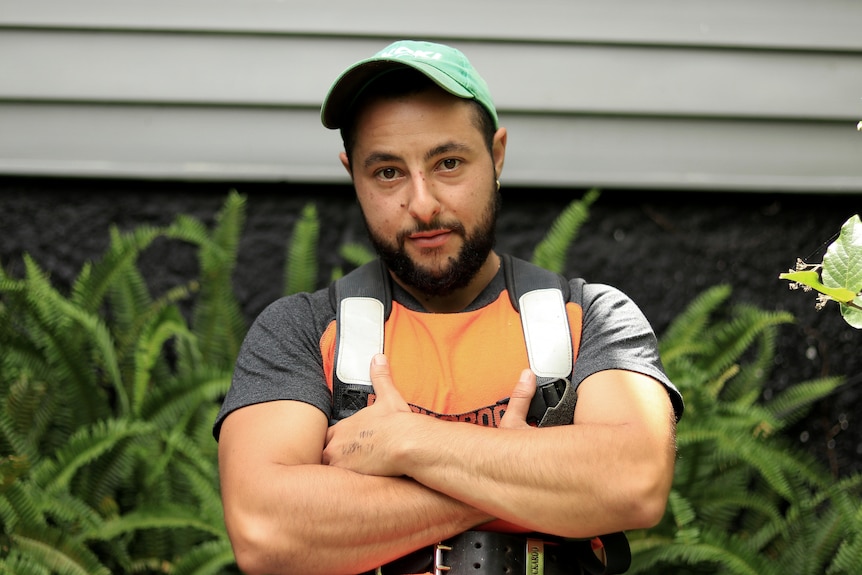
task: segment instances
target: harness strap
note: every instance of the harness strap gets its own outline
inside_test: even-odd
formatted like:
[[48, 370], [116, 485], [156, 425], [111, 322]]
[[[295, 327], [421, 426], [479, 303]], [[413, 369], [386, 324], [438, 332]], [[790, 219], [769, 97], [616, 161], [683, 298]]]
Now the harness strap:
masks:
[[[505, 253], [502, 257], [509, 302], [520, 315], [531, 369], [537, 376], [537, 390], [528, 415], [528, 422], [544, 426], [571, 423], [577, 395], [570, 383], [573, 363], [570, 328], [565, 307], [570, 295], [569, 282], [562, 276]], [[372, 356], [383, 351], [384, 325], [392, 310], [391, 277], [382, 261], [376, 260], [359, 267], [330, 285], [330, 300], [336, 312], [336, 350], [333, 377], [333, 410], [330, 424], [335, 423], [366, 406], [368, 394], [373, 391], [368, 370]]]
[[383, 352], [384, 325], [391, 312], [392, 300], [390, 279], [384, 264], [378, 259], [359, 267], [330, 285], [330, 300], [336, 312], [336, 352], [333, 376], [333, 409], [330, 425], [345, 418], [367, 405], [368, 394], [373, 391], [369, 371], [371, 359], [375, 354]]

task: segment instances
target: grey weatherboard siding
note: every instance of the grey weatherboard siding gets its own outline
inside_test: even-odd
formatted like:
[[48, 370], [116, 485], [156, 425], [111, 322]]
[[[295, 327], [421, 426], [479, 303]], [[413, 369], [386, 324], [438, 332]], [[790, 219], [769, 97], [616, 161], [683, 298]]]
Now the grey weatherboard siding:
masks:
[[330, 183], [347, 182], [336, 156], [341, 141], [318, 122], [318, 107], [331, 81], [345, 66], [401, 36], [439, 40], [461, 47], [487, 79], [511, 138], [504, 177], [509, 186], [565, 188], [582, 187], [862, 193], [862, 135], [854, 128], [862, 116], [862, 2], [834, 0], [808, 2], [795, 0], [581, 1], [374, 2], [372, 6], [342, 0], [303, 2], [264, 0], [161, 0], [116, 2], [109, 0], [0, 0], [0, 175]]

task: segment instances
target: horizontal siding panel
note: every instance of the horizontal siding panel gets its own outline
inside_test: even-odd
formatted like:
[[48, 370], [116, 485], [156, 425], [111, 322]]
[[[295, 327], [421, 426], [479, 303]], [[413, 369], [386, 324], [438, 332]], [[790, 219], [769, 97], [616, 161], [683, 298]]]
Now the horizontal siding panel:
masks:
[[22, 175], [60, 175], [106, 177], [199, 179], [204, 180], [235, 179], [254, 180], [339, 181], [344, 179], [337, 155], [342, 145], [337, 131], [323, 129], [316, 113], [281, 110], [124, 106], [60, 105], [0, 104], [0, 125], [7, 129], [0, 130], [0, 173]]
[[468, 3], [462, 0], [439, 0], [432, 5], [390, 0], [377, 0], [372, 5], [346, 0], [310, 1], [258, 0], [95, 0], [0, 0], [0, 25], [36, 27], [217, 31], [348, 36], [355, 35], [389, 37], [395, 29], [399, 36], [458, 39], [506, 39], [524, 41], [721, 46], [831, 50], [862, 50], [862, 35], [858, 32], [862, 17], [862, 4], [854, 0], [724, 0], [532, 0], [487, 0]]
[[[640, 118], [586, 117], [582, 118], [516, 117], [510, 124], [506, 171], [515, 173], [517, 182], [533, 182], [553, 186], [570, 180], [584, 186], [595, 185], [602, 187], [815, 192], [862, 192], [862, 137], [851, 123], [797, 123], [752, 121], [680, 120]], [[535, 142], [548, 142], [542, 146], [535, 146]]]
[[[862, 139], [852, 126], [839, 123], [795, 123], [744, 121], [633, 119], [606, 117], [548, 117], [511, 114], [501, 118], [510, 131], [507, 161], [502, 180], [506, 186], [665, 188], [691, 189], [862, 192]], [[0, 173], [10, 175], [47, 175], [273, 181], [348, 182], [337, 157], [340, 145], [337, 132], [322, 129], [315, 110], [218, 109], [170, 107], [74, 106], [0, 103], [0, 143]]]
[[[522, 45], [493, 43], [457, 42], [488, 80], [500, 110], [521, 112], [816, 119], [849, 119], [862, 115], [862, 54], [835, 54], [578, 45]], [[0, 53], [16, 56], [0, 60], [0, 98], [26, 100], [97, 101], [318, 107], [332, 80], [350, 63], [384, 46], [380, 40], [330, 40], [319, 38], [169, 34], [101, 33], [8, 30], [0, 32]]]

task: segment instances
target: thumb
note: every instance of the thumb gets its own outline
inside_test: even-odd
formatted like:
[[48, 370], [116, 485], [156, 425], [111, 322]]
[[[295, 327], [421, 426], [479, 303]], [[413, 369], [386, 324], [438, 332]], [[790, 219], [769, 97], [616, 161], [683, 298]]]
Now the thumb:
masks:
[[382, 354], [376, 354], [372, 359], [370, 367], [370, 376], [375, 395], [376, 395], [375, 403], [382, 401], [392, 402], [400, 408], [403, 403], [403, 407], [409, 408], [394, 384], [392, 377], [388, 358]]
[[500, 423], [500, 427], [509, 428], [523, 427], [528, 426], [526, 421], [532, 399], [536, 391], [536, 381], [535, 376], [530, 369], [526, 369], [521, 372], [520, 377], [513, 390], [505, 413]]

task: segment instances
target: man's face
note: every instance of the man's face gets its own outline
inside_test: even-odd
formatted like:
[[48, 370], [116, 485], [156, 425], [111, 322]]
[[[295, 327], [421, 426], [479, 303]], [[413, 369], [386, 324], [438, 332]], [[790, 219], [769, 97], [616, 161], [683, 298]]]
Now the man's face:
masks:
[[[505, 129], [495, 136], [492, 156], [474, 120], [475, 109], [470, 103], [438, 90], [429, 90], [401, 98], [377, 100], [364, 107], [357, 120], [352, 162], [352, 174], [358, 198], [372, 242], [383, 260], [401, 282], [429, 296], [445, 296], [467, 285], [487, 261], [495, 240], [494, 232], [499, 201], [495, 179], [502, 168], [505, 145]], [[341, 160], [348, 167], [346, 155]]]

